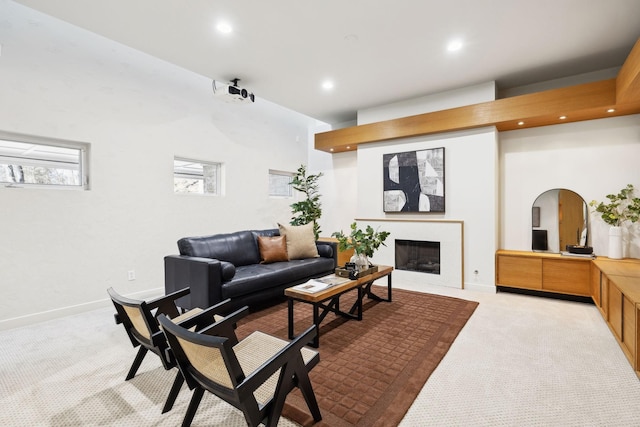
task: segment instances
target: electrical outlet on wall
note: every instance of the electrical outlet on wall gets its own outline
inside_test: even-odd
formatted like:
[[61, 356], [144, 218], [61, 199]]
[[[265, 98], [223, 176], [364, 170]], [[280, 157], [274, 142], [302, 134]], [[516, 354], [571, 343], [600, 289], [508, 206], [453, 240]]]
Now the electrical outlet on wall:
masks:
[[128, 271], [128, 280], [131, 281], [135, 280], [136, 278], [135, 274], [135, 270], [132, 270]]

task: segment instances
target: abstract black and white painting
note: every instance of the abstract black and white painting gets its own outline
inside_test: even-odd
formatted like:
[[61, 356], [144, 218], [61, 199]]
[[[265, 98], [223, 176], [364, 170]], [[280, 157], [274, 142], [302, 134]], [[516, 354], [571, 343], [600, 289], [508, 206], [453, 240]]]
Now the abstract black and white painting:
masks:
[[444, 147], [399, 153], [383, 154], [383, 173], [384, 177], [383, 196], [384, 212], [434, 212], [441, 213], [445, 212], [445, 166]]

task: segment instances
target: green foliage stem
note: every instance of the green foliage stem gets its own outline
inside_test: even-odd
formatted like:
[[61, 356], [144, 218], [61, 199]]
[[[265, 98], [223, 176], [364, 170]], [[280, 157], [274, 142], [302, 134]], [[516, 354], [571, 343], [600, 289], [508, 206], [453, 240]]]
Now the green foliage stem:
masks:
[[295, 190], [304, 193], [306, 197], [305, 199], [290, 205], [294, 215], [291, 219], [290, 224], [295, 226], [304, 225], [313, 222], [313, 227], [316, 240], [320, 237], [320, 227], [317, 221], [321, 216], [322, 212], [320, 200], [320, 195], [318, 189], [318, 179], [324, 175], [322, 173], [307, 175], [307, 173], [305, 165], [301, 165], [292, 179], [292, 185]]
[[640, 218], [640, 198], [633, 196], [634, 188], [632, 184], [629, 184], [617, 194], [609, 194], [605, 197], [609, 200], [609, 203], [599, 202], [592, 200], [589, 204], [597, 212], [601, 214], [601, 218], [608, 224], [612, 226], [620, 226], [626, 221], [633, 223], [637, 222]]
[[381, 245], [386, 246], [384, 242], [390, 233], [386, 231], [375, 231], [369, 224], [364, 231], [357, 228], [357, 223], [353, 222], [350, 227], [351, 231], [349, 235], [345, 235], [342, 230], [331, 234], [338, 240], [338, 246], [341, 251], [349, 249], [354, 249], [355, 253], [359, 254], [363, 254], [368, 257], [372, 257], [374, 253]]

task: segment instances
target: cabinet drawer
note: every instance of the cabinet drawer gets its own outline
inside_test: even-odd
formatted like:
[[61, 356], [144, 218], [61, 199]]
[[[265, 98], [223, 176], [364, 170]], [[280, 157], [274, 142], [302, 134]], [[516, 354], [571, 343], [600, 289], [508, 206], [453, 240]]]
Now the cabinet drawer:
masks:
[[607, 276], [601, 273], [601, 306], [604, 318], [607, 322], [609, 318], [609, 280]]
[[608, 301], [609, 308], [608, 313], [608, 321], [611, 327], [619, 341], [622, 341], [622, 326], [623, 318], [622, 320], [623, 306], [623, 295], [615, 285], [610, 284], [608, 295], [609, 296]]
[[571, 261], [560, 259], [544, 259], [542, 266], [542, 276], [543, 290], [583, 296], [590, 296], [590, 262], [576, 261]]
[[498, 265], [497, 272], [499, 285], [540, 290], [542, 289], [542, 260], [538, 258], [532, 258], [512, 256], [500, 255], [498, 258]]
[[591, 281], [591, 295], [596, 306], [601, 309], [602, 305], [601, 282], [601, 273], [599, 269], [592, 265], [591, 265], [590, 269]]
[[636, 311], [635, 304], [624, 295], [623, 296], [623, 310], [622, 341], [629, 355], [632, 365], [634, 364], [636, 353]]

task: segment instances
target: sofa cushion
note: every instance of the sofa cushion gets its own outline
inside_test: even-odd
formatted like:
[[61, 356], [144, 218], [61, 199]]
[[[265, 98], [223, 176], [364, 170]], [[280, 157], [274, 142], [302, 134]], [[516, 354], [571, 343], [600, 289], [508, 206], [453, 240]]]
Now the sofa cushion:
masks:
[[278, 224], [281, 235], [286, 237], [287, 251], [289, 260], [312, 258], [319, 256], [315, 242], [315, 237], [313, 229], [313, 222], [300, 226], [286, 225]]
[[284, 262], [277, 262], [269, 264], [259, 264], [243, 266], [236, 269], [236, 274], [233, 280], [222, 285], [222, 298], [235, 298], [263, 290], [275, 287], [280, 287], [284, 284], [294, 285], [305, 281], [312, 277], [328, 273], [333, 270], [334, 264], [333, 258], [307, 258], [309, 259], [295, 260]]
[[180, 254], [189, 256], [216, 259], [229, 262], [236, 266], [255, 264], [260, 263], [260, 258], [256, 240], [254, 234], [250, 231], [240, 231], [238, 232], [200, 237], [190, 237], [179, 239], [178, 244]]
[[275, 262], [289, 261], [287, 251], [286, 240], [284, 236], [276, 236], [272, 237], [262, 236], [258, 236], [258, 245], [261, 259], [261, 263], [265, 264]]

